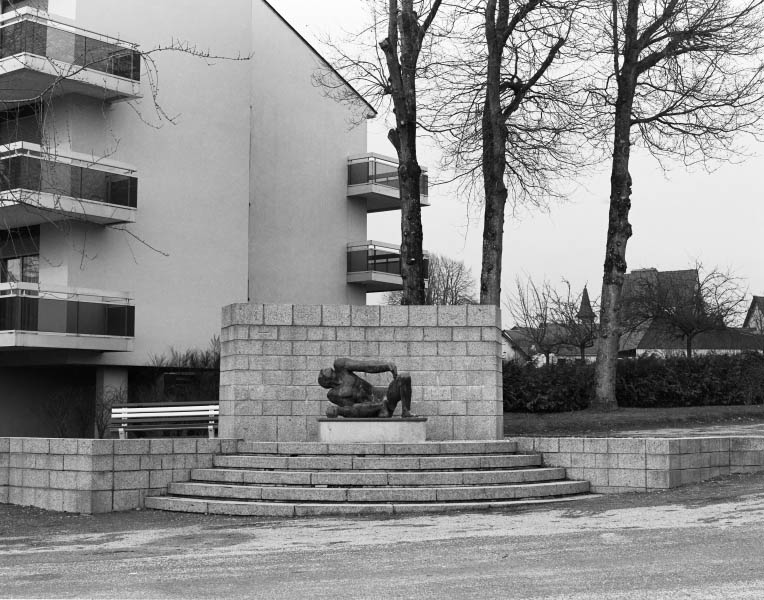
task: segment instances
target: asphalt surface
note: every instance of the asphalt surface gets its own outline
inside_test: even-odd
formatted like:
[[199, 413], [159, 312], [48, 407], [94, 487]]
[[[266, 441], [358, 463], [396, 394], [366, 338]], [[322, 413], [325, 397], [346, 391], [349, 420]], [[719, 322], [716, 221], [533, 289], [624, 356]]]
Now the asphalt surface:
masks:
[[0, 598], [521, 598], [526, 599], [727, 598], [764, 598], [764, 474], [726, 478], [664, 492], [622, 495], [501, 512], [380, 519], [343, 519], [273, 520], [137, 511], [94, 516], [71, 515], [0, 504]]

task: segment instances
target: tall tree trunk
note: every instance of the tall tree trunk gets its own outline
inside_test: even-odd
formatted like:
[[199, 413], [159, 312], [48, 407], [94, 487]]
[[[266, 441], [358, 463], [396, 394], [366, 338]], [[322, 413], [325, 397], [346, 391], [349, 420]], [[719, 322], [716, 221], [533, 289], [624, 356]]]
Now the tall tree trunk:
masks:
[[502, 0], [499, 5], [498, 24], [496, 20], [496, 0], [489, 0], [486, 7], [485, 31], [488, 51], [486, 83], [486, 94], [482, 118], [482, 166], [485, 196], [482, 263], [480, 286], [480, 304], [500, 305], [501, 285], [501, 265], [503, 249], [503, 231], [505, 208], [508, 194], [504, 179], [506, 167], [505, 147], [508, 131], [502, 111], [500, 91], [501, 75], [501, 63], [504, 44], [502, 37], [508, 21], [508, 2]]
[[631, 115], [636, 79], [634, 73], [624, 66], [619, 77], [619, 91], [616, 106], [609, 217], [601, 299], [600, 334], [595, 372], [596, 384], [593, 407], [608, 410], [617, 408], [616, 389], [616, 370], [621, 330], [618, 313], [620, 309], [623, 282], [627, 266], [625, 255], [627, 243], [632, 231], [628, 218], [631, 205], [631, 177], [629, 172]]
[[693, 337], [687, 334], [686, 339], [686, 355], [687, 359], [692, 357], [692, 349]]
[[[393, 100], [396, 128], [388, 131], [388, 138], [397, 151], [401, 206], [401, 272], [403, 283], [401, 304], [424, 304], [426, 299], [424, 285], [423, 240], [420, 199], [420, 184], [421, 168], [417, 161], [416, 146], [417, 111], [416, 100], [416, 67], [425, 30], [420, 27], [417, 15], [413, 8], [413, 0], [400, 0], [400, 11], [398, 0], [389, 0], [388, 37], [379, 44], [385, 55], [388, 67], [390, 84], [389, 90]], [[438, 1], [432, 10], [437, 12]]]

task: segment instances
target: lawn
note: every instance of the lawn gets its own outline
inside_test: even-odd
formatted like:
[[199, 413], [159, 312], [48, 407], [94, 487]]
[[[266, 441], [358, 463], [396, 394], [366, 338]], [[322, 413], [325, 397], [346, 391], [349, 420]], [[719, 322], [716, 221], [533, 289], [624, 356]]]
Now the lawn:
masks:
[[624, 408], [607, 412], [587, 410], [559, 413], [504, 413], [504, 436], [538, 435], [553, 436], [606, 436], [626, 431], [671, 428], [687, 429], [714, 426], [727, 426], [734, 427], [761, 424], [764, 436], [764, 406], [710, 406], [667, 408]]

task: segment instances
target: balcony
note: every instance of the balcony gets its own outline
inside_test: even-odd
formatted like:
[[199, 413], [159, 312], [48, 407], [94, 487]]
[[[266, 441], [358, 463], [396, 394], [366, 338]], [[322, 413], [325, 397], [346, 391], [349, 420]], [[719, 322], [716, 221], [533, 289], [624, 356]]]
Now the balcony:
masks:
[[[398, 162], [391, 158], [371, 153], [348, 158], [348, 182], [347, 197], [352, 198], [359, 198], [367, 200], [367, 212], [372, 213], [393, 210], [400, 210], [401, 206], [399, 193]], [[420, 182], [420, 206], [429, 206], [428, 195], [428, 175], [424, 168]]]
[[135, 172], [128, 167], [107, 161], [94, 162], [85, 155], [50, 155], [38, 144], [23, 142], [16, 142], [0, 147], [0, 221], [6, 229], [67, 220], [77, 220], [102, 225], [135, 221], [137, 201], [137, 179], [130, 175]]
[[[363, 285], [368, 293], [393, 291], [402, 290], [400, 246], [371, 241], [352, 243], [347, 245], [347, 283]], [[425, 253], [424, 261], [426, 271], [428, 269], [429, 255]]]
[[130, 351], [133, 347], [135, 314], [131, 299], [124, 293], [48, 286], [43, 287], [35, 283], [0, 283], [0, 349], [28, 348], [103, 351]]
[[9, 106], [29, 103], [47, 95], [79, 94], [109, 101], [134, 99], [140, 96], [140, 54], [134, 45], [56, 22], [39, 16], [30, 7], [4, 14], [0, 30], [0, 101]]

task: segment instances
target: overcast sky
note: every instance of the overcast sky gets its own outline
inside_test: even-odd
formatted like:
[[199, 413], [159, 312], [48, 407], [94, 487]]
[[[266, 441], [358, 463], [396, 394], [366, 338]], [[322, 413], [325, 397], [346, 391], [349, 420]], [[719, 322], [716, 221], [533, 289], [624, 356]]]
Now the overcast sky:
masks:
[[[706, 266], [730, 269], [743, 278], [751, 294], [764, 295], [764, 210], [761, 186], [764, 179], [764, 146], [753, 143], [748, 149], [753, 156], [740, 164], [723, 164], [711, 175], [699, 169], [689, 172], [678, 163], [665, 174], [652, 159], [638, 154], [632, 159], [633, 195], [630, 216], [634, 231], [626, 252], [629, 269], [651, 267], [666, 270], [689, 268], [698, 259]], [[516, 218], [508, 216], [505, 225], [502, 295], [512, 290], [516, 275], [531, 275], [537, 282], [545, 278], [556, 284], [566, 277], [577, 289], [588, 283], [592, 297], [600, 295], [605, 238], [608, 217], [609, 165], [603, 163], [603, 168], [583, 181], [568, 203], [552, 206], [548, 213], [525, 213]], [[452, 187], [438, 186], [430, 189], [430, 207], [423, 210], [425, 249], [462, 260], [471, 268], [476, 281], [480, 276], [482, 215], [468, 208]], [[363, 1], [353, 0], [269, 0], [294, 27], [321, 51], [320, 36], [341, 35], [343, 30], [354, 31], [364, 24]], [[369, 216], [368, 239], [400, 243], [399, 212]], [[394, 150], [385, 137], [386, 128], [381, 114], [378, 119], [369, 122], [369, 151], [394, 156]], [[437, 179], [438, 152], [434, 147], [419, 151], [420, 164], [430, 167], [431, 177]]]

